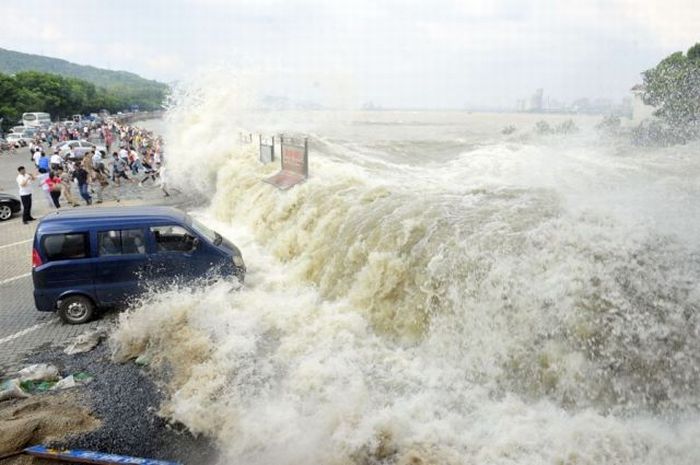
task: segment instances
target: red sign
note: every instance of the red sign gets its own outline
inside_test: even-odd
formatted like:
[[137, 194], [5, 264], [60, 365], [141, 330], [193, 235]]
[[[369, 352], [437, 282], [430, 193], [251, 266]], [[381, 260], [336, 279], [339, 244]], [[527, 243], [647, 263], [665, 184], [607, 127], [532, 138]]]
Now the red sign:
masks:
[[285, 190], [305, 180], [308, 176], [308, 144], [305, 138], [301, 144], [285, 144], [284, 137], [280, 137], [281, 149], [281, 171], [275, 175], [264, 181], [274, 185], [280, 189]]
[[282, 170], [288, 171], [302, 175], [305, 175], [304, 170], [304, 160], [305, 156], [304, 152], [300, 149], [295, 147], [284, 147], [282, 153]]

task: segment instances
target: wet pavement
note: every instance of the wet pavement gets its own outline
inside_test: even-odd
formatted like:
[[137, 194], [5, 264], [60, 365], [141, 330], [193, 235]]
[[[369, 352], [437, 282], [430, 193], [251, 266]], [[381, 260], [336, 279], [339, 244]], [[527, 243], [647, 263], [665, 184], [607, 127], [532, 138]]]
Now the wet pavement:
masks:
[[[9, 220], [0, 223], [0, 376], [17, 368], [26, 356], [40, 349], [62, 345], [75, 336], [100, 324], [100, 320], [84, 325], [75, 326], [63, 324], [55, 313], [38, 312], [34, 306], [31, 276], [31, 243], [38, 221], [23, 225], [20, 212]], [[181, 205], [186, 199], [174, 191], [170, 197], [165, 197], [158, 186], [150, 180], [144, 187], [136, 183], [124, 183], [122, 187], [109, 186], [104, 192], [104, 203], [87, 207], [83, 201], [79, 208], [98, 208], [102, 206], [133, 205]], [[0, 191], [17, 196], [17, 166], [24, 165], [29, 169], [33, 166], [29, 160], [29, 150], [25, 147], [12, 154], [3, 151], [0, 155]], [[40, 188], [34, 186], [32, 215], [37, 219], [55, 210], [48, 202]], [[114, 313], [107, 313], [102, 319], [114, 318]], [[73, 195], [77, 197], [77, 189], [73, 188]]]

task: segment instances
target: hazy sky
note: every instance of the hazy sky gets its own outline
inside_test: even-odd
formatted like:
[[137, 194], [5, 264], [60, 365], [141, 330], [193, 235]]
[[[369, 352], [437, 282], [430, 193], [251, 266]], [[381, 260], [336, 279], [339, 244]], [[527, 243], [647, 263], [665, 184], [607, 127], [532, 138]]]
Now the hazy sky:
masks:
[[3, 1], [1, 7], [0, 47], [63, 58], [77, 63], [131, 71], [164, 81], [186, 79], [206, 66], [259, 74], [265, 93], [318, 98], [341, 92], [359, 103], [370, 101], [386, 106], [416, 107], [513, 106], [516, 99], [529, 96], [536, 87], [543, 87], [546, 96], [568, 101], [582, 96], [620, 98], [628, 94], [629, 88], [640, 80], [639, 72], [652, 66], [669, 53], [685, 49], [700, 39], [700, 11], [695, 0], [522, 0], [431, 1], [391, 0], [60, 0]]

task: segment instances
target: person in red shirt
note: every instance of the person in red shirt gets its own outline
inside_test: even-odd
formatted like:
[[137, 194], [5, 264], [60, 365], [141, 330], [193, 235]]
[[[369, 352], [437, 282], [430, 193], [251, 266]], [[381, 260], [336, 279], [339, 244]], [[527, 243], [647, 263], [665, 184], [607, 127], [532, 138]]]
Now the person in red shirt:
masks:
[[60, 204], [59, 199], [61, 195], [62, 189], [61, 179], [57, 175], [53, 170], [49, 175], [44, 182], [49, 188], [49, 193], [55, 207], [58, 209], [60, 208]]

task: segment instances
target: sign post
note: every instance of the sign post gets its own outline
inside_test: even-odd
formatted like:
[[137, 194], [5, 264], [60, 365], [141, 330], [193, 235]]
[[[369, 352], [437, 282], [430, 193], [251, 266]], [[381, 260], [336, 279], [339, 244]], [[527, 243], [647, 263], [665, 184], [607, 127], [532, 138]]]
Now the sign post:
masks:
[[275, 137], [273, 136], [269, 139], [263, 139], [263, 135], [259, 135], [259, 159], [261, 163], [266, 164], [274, 161], [274, 151]]
[[286, 190], [299, 183], [305, 181], [308, 177], [308, 138], [297, 138], [285, 137], [280, 135], [281, 161], [281, 171], [264, 181], [273, 185], [282, 190]]

